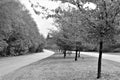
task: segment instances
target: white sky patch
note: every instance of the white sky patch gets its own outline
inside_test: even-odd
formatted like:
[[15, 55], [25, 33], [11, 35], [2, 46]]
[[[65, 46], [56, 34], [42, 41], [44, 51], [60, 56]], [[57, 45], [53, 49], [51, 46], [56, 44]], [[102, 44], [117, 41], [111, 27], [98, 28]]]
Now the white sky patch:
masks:
[[83, 7], [85, 8], [94, 9], [97, 7], [96, 4], [89, 2], [85, 4], [84, 5]]
[[[31, 7], [31, 3], [30, 5], [29, 0], [18, 0], [23, 4], [24, 4], [26, 8], [30, 11], [30, 13], [34, 19], [37, 25], [40, 32], [41, 33], [46, 37], [49, 31], [49, 29], [57, 29], [52, 25], [53, 21], [52, 19], [45, 20], [47, 19], [42, 19], [42, 16], [40, 16], [36, 15], [32, 8]], [[49, 0], [30, 0], [35, 6], [37, 3], [37, 1], [40, 5], [50, 9], [54, 9], [60, 6], [66, 8], [66, 6], [70, 5], [68, 3], [64, 6], [65, 5], [59, 4], [62, 2], [53, 2]], [[87, 3], [84, 5], [85, 8], [88, 7], [91, 9], [95, 9], [96, 7], [97, 6], [93, 3], [89, 3], [91, 2]], [[43, 11], [39, 8], [36, 8], [37, 11]]]
[[65, 10], [68, 10], [70, 8], [68, 7], [74, 8], [78, 9], [77, 8], [76, 6], [69, 3], [63, 3], [65, 4], [60, 4], [60, 7]]
[[[29, 0], [19, 0], [22, 4], [24, 4], [26, 8], [30, 11], [30, 13], [34, 19], [37, 25], [40, 32], [41, 33], [46, 37], [49, 31], [49, 29], [53, 29], [56, 28], [52, 25], [53, 21], [52, 19], [47, 19], [49, 20], [43, 19], [42, 20], [42, 16], [40, 16], [36, 15], [31, 7], [31, 3], [30, 5]], [[44, 6], [50, 9], [54, 9], [58, 7], [60, 3], [61, 2], [56, 2], [58, 3], [47, 0], [30, 0], [33, 4], [36, 4], [38, 1], [40, 5], [43, 6]], [[39, 9], [38, 7], [37, 11]]]
[[52, 1], [46, 0], [38, 0], [41, 5], [46, 7], [50, 9], [54, 9], [58, 7], [60, 3], [59, 0], [57, 3]]

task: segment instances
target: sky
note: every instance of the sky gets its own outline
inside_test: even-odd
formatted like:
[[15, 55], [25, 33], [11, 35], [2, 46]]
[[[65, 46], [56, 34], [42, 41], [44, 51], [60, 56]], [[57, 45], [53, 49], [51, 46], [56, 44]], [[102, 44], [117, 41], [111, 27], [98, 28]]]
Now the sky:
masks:
[[[18, 0], [24, 5], [25, 5], [25, 6], [30, 12], [30, 13], [34, 19], [37, 25], [40, 32], [41, 33], [46, 37], [49, 31], [49, 29], [55, 29], [54, 25], [52, 25], [53, 21], [52, 19], [47, 19], [49, 20], [43, 19], [42, 20], [42, 15], [40, 16], [39, 14], [39, 16], [35, 14], [32, 8], [31, 7], [31, 3], [30, 5], [29, 0]], [[39, 4], [46, 7], [50, 9], [54, 9], [58, 7], [60, 4], [60, 2], [56, 2], [58, 3], [47, 0], [30, 0], [33, 4], [36, 4], [36, 2], [39, 2]], [[39, 10], [41, 9], [37, 9], [35, 10]]]
[[[49, 20], [43, 19], [42, 20], [42, 16], [40, 16], [36, 15], [32, 8], [31, 7], [31, 3], [30, 5], [29, 0], [18, 0], [24, 5], [25, 5], [25, 6], [30, 12], [30, 13], [35, 21], [39, 30], [40, 34], [41, 33], [46, 37], [49, 31], [49, 29], [55, 29], [55, 27], [56, 26], [52, 25], [53, 21], [53, 19], [47, 19]], [[54, 9], [60, 6], [62, 6], [64, 5], [59, 2], [55, 2], [48, 0], [30, 0], [33, 4], [36, 4], [38, 1], [40, 5], [50, 9]], [[88, 3], [84, 5], [84, 7], [88, 7], [94, 9], [95, 9], [96, 5], [95, 5], [92, 3]], [[41, 9], [40, 8], [36, 8], [37, 11], [41, 11]]]

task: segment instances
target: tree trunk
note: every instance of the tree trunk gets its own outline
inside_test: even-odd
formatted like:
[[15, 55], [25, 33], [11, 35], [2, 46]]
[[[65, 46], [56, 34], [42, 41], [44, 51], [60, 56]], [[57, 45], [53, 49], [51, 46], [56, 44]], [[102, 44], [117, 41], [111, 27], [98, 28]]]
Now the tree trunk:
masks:
[[103, 43], [104, 42], [100, 41], [99, 46], [99, 52], [98, 65], [98, 71], [97, 78], [98, 80], [101, 76], [101, 67], [102, 57], [102, 53]]
[[77, 53], [78, 51], [76, 49], [75, 57], [75, 61], [77, 61]]
[[65, 59], [66, 57], [66, 50], [63, 51], [64, 57]]
[[79, 58], [80, 56], [80, 50], [78, 56]]

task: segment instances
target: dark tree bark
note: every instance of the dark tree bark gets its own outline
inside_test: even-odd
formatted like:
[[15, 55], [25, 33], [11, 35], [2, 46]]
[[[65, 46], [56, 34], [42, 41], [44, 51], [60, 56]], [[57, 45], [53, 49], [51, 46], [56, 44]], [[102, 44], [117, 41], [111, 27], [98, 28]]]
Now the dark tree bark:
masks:
[[63, 51], [64, 57], [65, 59], [66, 57], [66, 50]]
[[78, 56], [77, 52], [78, 52], [76, 49], [75, 57], [75, 61], [77, 61], [77, 54]]
[[99, 52], [98, 65], [98, 69], [97, 78], [98, 80], [101, 76], [101, 69], [102, 57], [102, 53], [103, 43], [104, 42], [100, 41], [99, 46]]
[[80, 56], [80, 50], [78, 56], [79, 58]]

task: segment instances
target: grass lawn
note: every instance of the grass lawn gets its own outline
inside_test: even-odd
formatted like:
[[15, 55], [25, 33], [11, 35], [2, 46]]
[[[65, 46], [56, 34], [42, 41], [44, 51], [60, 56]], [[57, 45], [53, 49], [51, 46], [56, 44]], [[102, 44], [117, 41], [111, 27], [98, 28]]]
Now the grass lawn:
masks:
[[[2, 80], [97, 80], [96, 78], [97, 66], [97, 58], [92, 57], [83, 55], [75, 63], [74, 59], [74, 55], [73, 53], [70, 57], [68, 54], [66, 59], [63, 58], [63, 54], [56, 54], [50, 57], [34, 63], [30, 65], [24, 67], [6, 75], [2, 77]], [[119, 80], [120, 80], [120, 63], [114, 62], [113, 61], [103, 60], [102, 67], [102, 78], [98, 80]]]

